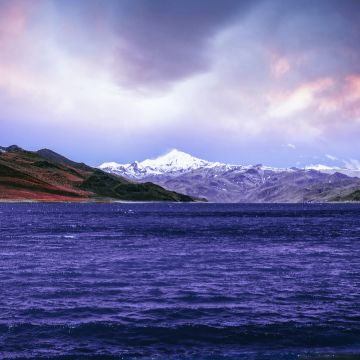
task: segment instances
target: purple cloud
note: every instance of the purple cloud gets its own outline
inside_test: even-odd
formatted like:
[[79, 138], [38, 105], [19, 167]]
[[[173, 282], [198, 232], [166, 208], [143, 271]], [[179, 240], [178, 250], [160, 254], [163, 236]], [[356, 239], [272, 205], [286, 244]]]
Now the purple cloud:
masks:
[[[202, 157], [220, 161], [272, 163], [279, 166], [295, 164], [300, 151], [305, 156], [328, 153], [340, 158], [355, 158], [360, 146], [357, 140], [360, 126], [360, 5], [359, 1], [261, 0], [256, 1], [220, 0], [177, 1], [173, 0], [124, 0], [120, 1], [80, 0], [1, 0], [0, 5], [0, 142], [5, 145], [17, 142], [22, 146], [49, 147], [54, 143], [59, 151], [73, 151], [77, 157], [95, 163], [108, 160], [127, 161], [161, 153], [166, 149], [176, 147], [186, 151], [193, 150]], [[107, 143], [94, 155], [91, 143], [98, 138]], [[283, 144], [296, 144], [296, 151], [285, 151]], [[31, 142], [27, 137], [31, 128], [35, 129]], [[64, 134], [63, 139], [56, 134]]]

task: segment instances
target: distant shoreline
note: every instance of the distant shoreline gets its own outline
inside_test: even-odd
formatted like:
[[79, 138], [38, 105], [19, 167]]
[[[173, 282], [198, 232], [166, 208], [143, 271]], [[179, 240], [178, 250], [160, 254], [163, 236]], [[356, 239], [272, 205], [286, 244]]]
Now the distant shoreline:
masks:
[[159, 203], [174, 203], [179, 204], [183, 203], [190, 204], [200, 204], [198, 203], [207, 204], [239, 204], [247, 205], [251, 204], [266, 205], [266, 204], [271, 205], [279, 204], [286, 205], [286, 204], [291, 205], [302, 204], [306, 205], [315, 204], [359, 204], [360, 201], [337, 201], [315, 202], [273, 202], [275, 203], [264, 202], [213, 202], [195, 201], [191, 202], [171, 201], [139, 201], [117, 200], [59, 200], [44, 200], [10, 199], [0, 199], [0, 204], [13, 203], [63, 203], [80, 204], [102, 204], [109, 203], [107, 204], [120, 203], [138, 204]]
[[187, 202], [185, 201], [181, 202], [181, 201], [139, 201], [119, 200], [23, 200], [19, 199], [15, 200], [11, 199], [0, 199], [0, 204], [3, 203], [72, 203], [76, 204], [81, 203], [95, 203], [93, 204], [102, 203], [128, 203], [132, 204], [141, 203], [184, 203], [188, 204], [201, 203], [208, 203], [210, 202], [198, 201]]

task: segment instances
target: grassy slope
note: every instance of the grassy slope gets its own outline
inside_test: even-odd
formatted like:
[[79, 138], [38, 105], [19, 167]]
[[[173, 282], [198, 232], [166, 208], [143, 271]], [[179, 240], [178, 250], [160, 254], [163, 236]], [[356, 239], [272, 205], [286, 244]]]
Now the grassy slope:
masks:
[[15, 147], [5, 152], [0, 152], [0, 199], [19, 200], [69, 201], [73, 201], [113, 199], [133, 201], [193, 201], [191, 197], [166, 190], [159, 186], [151, 183], [140, 184], [130, 182], [121, 177], [105, 173], [100, 170], [92, 168], [82, 163], [77, 163], [46, 149], [35, 152], [30, 152]]
[[109, 174], [99, 170], [95, 170], [90, 177], [88, 177], [80, 187], [82, 189], [93, 192], [103, 197], [116, 198], [125, 200], [146, 201], [152, 201], [156, 200], [161, 201], [192, 201], [191, 197], [166, 190], [160, 186], [152, 183], [132, 183], [118, 176]]
[[347, 201], [354, 201], [359, 202], [360, 200], [360, 190], [355, 190], [357, 191], [354, 191], [349, 194], [342, 196], [338, 196], [334, 198], [334, 201], [340, 201], [338, 202]]

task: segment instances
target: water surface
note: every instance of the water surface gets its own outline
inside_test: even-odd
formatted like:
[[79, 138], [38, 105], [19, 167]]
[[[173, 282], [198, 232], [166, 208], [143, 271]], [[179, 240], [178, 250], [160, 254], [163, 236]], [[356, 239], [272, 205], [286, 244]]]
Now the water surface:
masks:
[[267, 360], [327, 358], [360, 359], [360, 205], [257, 205], [185, 204], [35, 204], [0, 204], [0, 358], [63, 359], [106, 359]]

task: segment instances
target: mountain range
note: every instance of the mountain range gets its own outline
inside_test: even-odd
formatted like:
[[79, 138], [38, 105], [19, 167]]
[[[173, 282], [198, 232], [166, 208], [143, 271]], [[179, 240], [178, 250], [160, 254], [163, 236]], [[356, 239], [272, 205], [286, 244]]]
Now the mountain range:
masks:
[[107, 200], [142, 201], [194, 201], [192, 197], [167, 190], [158, 185], [148, 182], [141, 183], [128, 180], [123, 177], [105, 172], [99, 169], [93, 168], [83, 163], [77, 163], [49, 149], [43, 149], [35, 152], [26, 150], [14, 145], [7, 147], [0, 147], [0, 200], [70, 201], [102, 201]]
[[337, 201], [349, 201], [357, 199], [360, 186], [360, 178], [355, 175], [360, 173], [347, 169], [324, 167], [319, 166], [302, 168], [277, 168], [265, 166], [260, 164], [243, 166], [203, 160], [181, 151], [174, 149], [164, 155], [154, 159], [148, 159], [141, 162], [136, 161], [131, 163], [121, 164], [114, 162], [105, 162], [98, 168], [109, 173], [119, 175], [133, 181], [149, 181], [162, 186], [170, 190], [186, 194], [190, 196], [204, 198], [212, 202], [250, 202], [254, 203], [267, 202], [314, 202]]

